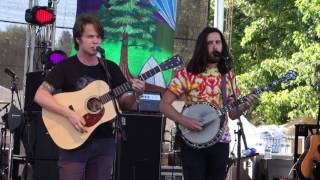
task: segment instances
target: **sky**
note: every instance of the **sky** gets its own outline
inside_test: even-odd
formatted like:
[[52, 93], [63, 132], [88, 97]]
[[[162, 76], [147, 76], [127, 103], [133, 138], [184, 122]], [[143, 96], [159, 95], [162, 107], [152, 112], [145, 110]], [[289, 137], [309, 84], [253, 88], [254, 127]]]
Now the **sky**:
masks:
[[[29, 8], [29, 1], [31, 0], [0, 0], [0, 31], [5, 31], [8, 25], [18, 25], [25, 26], [22, 24], [26, 23], [24, 17], [25, 19], [25, 10]], [[58, 0], [57, 8], [56, 19], [57, 33], [56, 38], [58, 38], [63, 30], [67, 30], [71, 32], [71, 29], [75, 20], [76, 12], [77, 0]], [[48, 0], [38, 0], [38, 5], [43, 6], [47, 6], [48, 4]], [[18, 22], [16, 23], [8, 23], [7, 21], [14, 22]], [[36, 2], [35, 0], [33, 1]]]

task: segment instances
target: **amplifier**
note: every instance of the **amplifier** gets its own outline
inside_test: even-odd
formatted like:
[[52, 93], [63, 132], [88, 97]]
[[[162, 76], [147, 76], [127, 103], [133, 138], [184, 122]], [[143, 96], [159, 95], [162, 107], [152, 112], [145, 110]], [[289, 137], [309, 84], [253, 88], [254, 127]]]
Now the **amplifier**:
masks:
[[[161, 98], [161, 93], [159, 92], [144, 92], [142, 96], [140, 96], [140, 98], [139, 103], [136, 102], [132, 107], [130, 110], [130, 111], [137, 112], [149, 112], [156, 113], [160, 112], [159, 110], [159, 106]], [[132, 92], [129, 92], [129, 94], [132, 94]]]

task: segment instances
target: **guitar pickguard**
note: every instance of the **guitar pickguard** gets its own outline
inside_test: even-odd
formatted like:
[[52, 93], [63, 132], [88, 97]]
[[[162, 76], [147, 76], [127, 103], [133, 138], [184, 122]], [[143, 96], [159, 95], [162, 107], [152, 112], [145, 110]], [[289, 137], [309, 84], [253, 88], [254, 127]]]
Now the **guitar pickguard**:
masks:
[[103, 116], [105, 112], [105, 108], [103, 108], [99, 113], [95, 114], [88, 113], [83, 116], [83, 118], [84, 118], [86, 122], [85, 126], [88, 127], [94, 126]]

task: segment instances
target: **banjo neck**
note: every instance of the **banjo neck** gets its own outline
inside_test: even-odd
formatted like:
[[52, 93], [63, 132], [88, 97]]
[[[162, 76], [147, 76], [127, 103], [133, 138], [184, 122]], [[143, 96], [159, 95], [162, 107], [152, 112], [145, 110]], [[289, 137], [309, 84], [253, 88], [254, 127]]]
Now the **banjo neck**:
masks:
[[294, 71], [290, 70], [286, 75], [276, 80], [265, 85], [255, 89], [249, 94], [245, 96], [238, 99], [234, 102], [221, 108], [220, 109], [221, 116], [224, 115], [233, 109], [246, 102], [246, 97], [252, 94], [258, 95], [265, 91], [266, 91], [282, 83], [286, 83], [290, 80], [292, 80], [296, 79], [297, 73]]

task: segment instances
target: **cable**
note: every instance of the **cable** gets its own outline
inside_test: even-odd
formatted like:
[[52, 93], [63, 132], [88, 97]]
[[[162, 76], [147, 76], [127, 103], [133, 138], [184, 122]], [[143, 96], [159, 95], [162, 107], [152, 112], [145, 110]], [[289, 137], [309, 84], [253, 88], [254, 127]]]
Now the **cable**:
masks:
[[11, 21], [3, 20], [0, 19], [0, 22], [10, 23], [17, 24], [22, 24], [26, 25], [28, 23], [19, 22], [15, 21]]
[[[0, 19], [0, 22], [8, 23], [17, 24], [27, 25], [29, 24], [24, 22], [10, 21]], [[60, 26], [56, 26], [56, 28], [65, 29], [73, 29], [73, 27]]]

